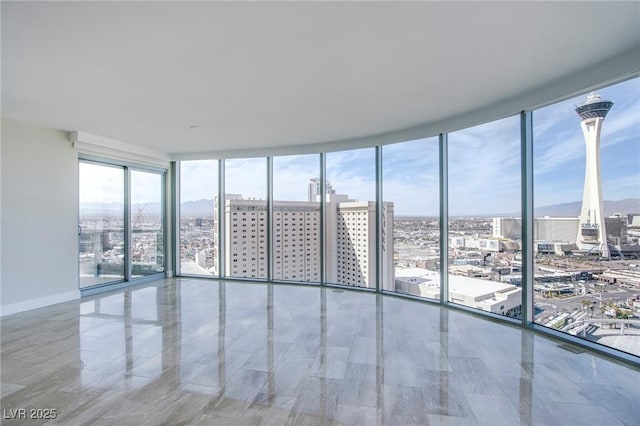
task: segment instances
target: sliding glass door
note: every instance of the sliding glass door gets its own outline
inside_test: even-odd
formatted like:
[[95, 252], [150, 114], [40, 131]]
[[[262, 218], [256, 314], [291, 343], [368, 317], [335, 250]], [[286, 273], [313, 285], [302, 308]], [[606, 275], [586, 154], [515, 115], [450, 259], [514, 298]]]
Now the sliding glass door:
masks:
[[132, 277], [137, 277], [164, 272], [164, 242], [162, 205], [163, 193], [163, 176], [157, 173], [135, 170], [131, 170], [130, 174], [131, 188], [131, 237], [130, 241], [131, 271]]
[[125, 171], [123, 167], [84, 162], [80, 162], [79, 167], [79, 278], [80, 288], [125, 280], [125, 187], [124, 183]]
[[163, 204], [164, 198], [164, 172], [134, 169], [124, 165], [117, 165], [81, 160], [79, 164], [79, 287], [86, 288], [106, 284], [110, 284], [164, 272], [165, 268], [165, 249]]

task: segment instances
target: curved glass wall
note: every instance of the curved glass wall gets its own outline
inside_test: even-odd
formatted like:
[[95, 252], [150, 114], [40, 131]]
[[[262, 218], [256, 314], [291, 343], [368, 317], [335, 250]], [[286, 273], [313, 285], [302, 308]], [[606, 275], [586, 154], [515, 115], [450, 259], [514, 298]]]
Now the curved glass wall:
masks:
[[[271, 261], [272, 279], [296, 282], [325, 283], [390, 291], [460, 305], [506, 317], [519, 318], [524, 326], [538, 324], [638, 356], [640, 351], [640, 144], [640, 79], [636, 78], [598, 91], [602, 98], [580, 96], [520, 115], [506, 118], [435, 137], [368, 148], [305, 155], [225, 160], [224, 232], [226, 272], [221, 276], [267, 278], [267, 264]], [[595, 122], [604, 109], [588, 107], [575, 111], [579, 105], [603, 104], [609, 108], [603, 125]], [[586, 148], [585, 134], [601, 138], [597, 150]], [[272, 182], [271, 228], [267, 227], [268, 211], [268, 182]], [[525, 260], [534, 253], [533, 272]], [[532, 168], [535, 182], [523, 179]], [[216, 161], [211, 161], [211, 174], [217, 174]], [[535, 193], [521, 188], [534, 183]], [[448, 245], [446, 256], [439, 252], [441, 245]], [[535, 200], [534, 210], [521, 208]], [[324, 280], [318, 273], [324, 264]], [[271, 231], [271, 246], [266, 242]], [[231, 266], [240, 261], [240, 269]]]
[[[566, 333], [640, 356], [640, 173], [640, 79], [634, 79], [536, 110], [533, 114], [534, 158], [534, 244], [535, 261], [534, 279], [535, 323]], [[611, 106], [597, 114], [589, 113], [577, 114], [596, 105]]]

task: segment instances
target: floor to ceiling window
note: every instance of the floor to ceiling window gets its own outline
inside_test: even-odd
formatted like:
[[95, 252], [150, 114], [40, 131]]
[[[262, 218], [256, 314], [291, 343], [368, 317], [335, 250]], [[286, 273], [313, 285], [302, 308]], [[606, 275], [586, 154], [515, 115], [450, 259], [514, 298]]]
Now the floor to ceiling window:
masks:
[[84, 288], [120, 282], [131, 279], [164, 272], [165, 265], [164, 210], [164, 174], [161, 170], [156, 171], [133, 169], [126, 165], [109, 164], [81, 159], [79, 165], [79, 287]]
[[226, 276], [233, 277], [255, 278], [266, 279], [268, 274], [267, 261], [267, 163], [266, 158], [225, 159], [225, 191], [224, 198], [225, 248]]
[[640, 78], [630, 80], [533, 111], [534, 173], [534, 275], [535, 323], [640, 356], [640, 207]]
[[[325, 260], [326, 282], [335, 284], [376, 289], [377, 280], [376, 267], [376, 219], [375, 148], [326, 153], [326, 184], [325, 245], [326, 249]], [[388, 215], [394, 215], [391, 210]]]
[[449, 134], [448, 152], [449, 188], [449, 301], [492, 313], [520, 318], [522, 298], [519, 276], [521, 267], [520, 226], [521, 183], [520, 126], [519, 115], [506, 118]]
[[392, 274], [393, 286], [385, 286], [385, 289], [426, 298], [440, 299], [439, 246], [440, 237], [439, 222], [439, 147], [438, 138], [430, 138], [382, 146], [382, 164], [383, 200], [393, 203], [393, 219], [385, 231], [393, 238], [389, 240], [393, 255], [393, 265], [383, 264], [383, 268], [393, 268]]
[[273, 234], [271, 240], [272, 247], [273, 279], [303, 282], [320, 282], [321, 275], [320, 220], [320, 197], [322, 193], [320, 182], [320, 155], [307, 155], [281, 156], [273, 158]]
[[131, 190], [131, 239], [130, 243], [131, 271], [132, 277], [144, 276], [164, 272], [164, 237], [163, 226], [164, 218], [162, 201], [164, 192], [163, 175], [139, 170], [130, 170]]
[[182, 161], [180, 165], [179, 248], [180, 274], [184, 275], [217, 276], [220, 272], [218, 261], [218, 218], [217, 214], [218, 192], [218, 160], [197, 160], [195, 161]]
[[[360, 149], [312, 154], [223, 160], [224, 178], [223, 214], [217, 215], [218, 161], [186, 161], [181, 163], [180, 273], [333, 284], [395, 292], [435, 300], [441, 297], [441, 274], [446, 273], [449, 302], [485, 312], [525, 320], [532, 311], [535, 323], [633, 354], [640, 355], [640, 266], [640, 144], [640, 79], [636, 78], [601, 90], [535, 110], [531, 128], [528, 114], [512, 116], [435, 137]], [[521, 139], [533, 134], [533, 194], [525, 180], [530, 166], [529, 141]], [[441, 211], [445, 211], [448, 253], [441, 253]], [[523, 231], [530, 238], [529, 226], [522, 217], [533, 218], [533, 238], [523, 251]], [[218, 268], [218, 241], [224, 241], [224, 268]], [[523, 308], [523, 292], [533, 290], [533, 301]], [[529, 275], [525, 255], [534, 254], [533, 275]], [[197, 203], [203, 205], [206, 212], [190, 213]], [[223, 218], [224, 228], [217, 231], [217, 217]], [[534, 199], [534, 211], [521, 212]], [[446, 169], [440, 170], [440, 161], [446, 160]], [[207, 177], [196, 170], [207, 170]]]
[[121, 281], [125, 279], [125, 212], [124, 208], [125, 188], [124, 181], [125, 171], [123, 167], [80, 161], [79, 166], [79, 284], [81, 288], [105, 283]]

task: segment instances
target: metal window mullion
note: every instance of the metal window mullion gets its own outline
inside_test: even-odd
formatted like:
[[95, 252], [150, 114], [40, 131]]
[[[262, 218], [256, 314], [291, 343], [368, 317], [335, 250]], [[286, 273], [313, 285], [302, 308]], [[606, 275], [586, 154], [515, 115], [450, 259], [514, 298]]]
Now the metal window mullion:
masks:
[[[181, 274], [180, 243], [180, 234], [181, 206], [180, 201], [181, 197], [181, 193], [179, 189], [181, 184], [180, 175], [181, 162], [172, 162], [170, 168], [170, 198], [171, 219], [167, 222], [172, 223], [170, 230], [171, 241], [167, 241], [165, 245], [166, 249], [165, 259], [167, 259], [170, 252], [174, 263], [173, 266], [174, 276], [178, 276]], [[165, 262], [165, 271], [166, 269], [166, 260]]]
[[[266, 234], [266, 242], [267, 274], [267, 281], [273, 281], [273, 268], [272, 249], [273, 243], [272, 239], [273, 231], [273, 225], [272, 221], [273, 215], [273, 157], [269, 156], [267, 158], [267, 208], [266, 221], [267, 225]], [[259, 260], [259, 252], [257, 257]], [[259, 245], [257, 250], [260, 250]]]
[[326, 153], [322, 152], [319, 157], [320, 163], [320, 218], [320, 285], [326, 285], [326, 273], [325, 269], [327, 252], [326, 251], [326, 240], [325, 236], [326, 222]]
[[[161, 226], [161, 231], [162, 242], [161, 246], [163, 249], [162, 263], [164, 276], [167, 277], [167, 261], [170, 255], [174, 258], [172, 250], [170, 252], [168, 233], [167, 233], [169, 221], [170, 219], [168, 214], [169, 210], [167, 204], [167, 179], [172, 177], [171, 171], [172, 171], [175, 163], [172, 162], [169, 169], [163, 173], [160, 174], [161, 178], [161, 198], [160, 203], [161, 218], [160, 222]], [[171, 201], [171, 205], [175, 205], [173, 194], [169, 198]], [[175, 217], [174, 213], [175, 209], [172, 208], [172, 217]], [[171, 268], [175, 268], [175, 264], [173, 264]], [[156, 268], [157, 266], [157, 259], [156, 261]], [[176, 194], [173, 190], [172, 193]]]
[[218, 195], [217, 199], [218, 227], [218, 277], [222, 278], [226, 275], [225, 242], [225, 195], [225, 159], [218, 159]]
[[383, 208], [382, 167], [382, 146], [375, 146], [375, 178], [376, 192], [375, 215], [376, 219], [375, 234], [375, 261], [376, 283], [376, 291], [381, 292], [383, 287], [382, 280], [383, 275], [382, 254], [382, 214]]
[[124, 271], [124, 275], [125, 281], [130, 281], [132, 272], [131, 246], [132, 238], [131, 211], [131, 172], [129, 167], [123, 167], [124, 177], [124, 241], [125, 264]]
[[534, 297], [533, 284], [534, 268], [533, 245], [534, 237], [533, 233], [534, 225], [533, 191], [533, 134], [532, 111], [523, 111], [520, 116], [521, 118], [521, 202], [522, 266], [522, 314], [521, 312], [522, 325], [527, 326], [532, 324], [534, 320]]
[[439, 136], [439, 167], [440, 177], [439, 181], [440, 207], [440, 298], [440, 304], [448, 304], [448, 223], [449, 219], [448, 202], [448, 133], [441, 133]]

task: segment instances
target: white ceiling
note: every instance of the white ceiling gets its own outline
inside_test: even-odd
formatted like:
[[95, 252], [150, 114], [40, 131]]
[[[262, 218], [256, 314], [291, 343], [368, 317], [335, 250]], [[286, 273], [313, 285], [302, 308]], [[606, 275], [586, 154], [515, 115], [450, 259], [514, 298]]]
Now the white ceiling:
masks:
[[640, 69], [640, 59], [619, 67], [606, 67], [607, 60], [640, 52], [640, 3], [582, 2], [552, 3], [455, 3], [417, 2], [404, 3], [200, 2], [68, 2], [2, 2], [2, 116], [68, 131], [77, 130], [138, 145], [171, 154], [206, 153], [297, 146], [366, 137], [418, 127], [444, 131], [454, 117], [474, 117], [472, 121], [492, 118], [477, 112], [508, 115], [528, 106], [521, 103], [544, 102], [585, 87], [571, 87], [572, 76], [592, 70], [579, 84], [597, 84]]

